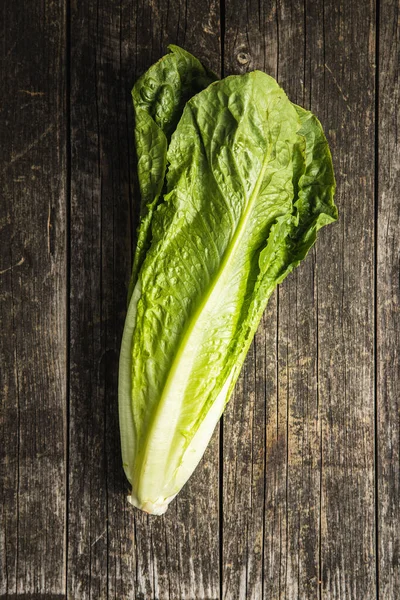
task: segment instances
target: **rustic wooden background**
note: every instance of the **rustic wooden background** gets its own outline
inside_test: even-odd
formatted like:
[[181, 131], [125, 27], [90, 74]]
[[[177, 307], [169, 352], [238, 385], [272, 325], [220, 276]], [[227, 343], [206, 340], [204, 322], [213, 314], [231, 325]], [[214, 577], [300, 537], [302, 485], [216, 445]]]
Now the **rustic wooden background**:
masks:
[[[3, 0], [1, 8], [1, 116], [0, 303], [1, 309], [0, 502], [0, 599], [61, 600], [217, 600], [397, 600], [400, 596], [400, 231], [399, 0], [209, 0]], [[284, 282], [269, 304], [232, 400], [198, 470], [164, 517], [147, 517], [126, 504], [127, 484], [121, 467], [117, 410], [117, 368], [138, 203], [133, 173], [132, 111], [129, 92], [136, 78], [165, 52], [170, 42], [185, 46], [219, 74], [238, 73], [259, 67], [277, 78], [293, 101], [313, 110], [323, 123], [331, 145], [337, 177], [340, 221], [322, 232], [317, 247], [297, 271]]]

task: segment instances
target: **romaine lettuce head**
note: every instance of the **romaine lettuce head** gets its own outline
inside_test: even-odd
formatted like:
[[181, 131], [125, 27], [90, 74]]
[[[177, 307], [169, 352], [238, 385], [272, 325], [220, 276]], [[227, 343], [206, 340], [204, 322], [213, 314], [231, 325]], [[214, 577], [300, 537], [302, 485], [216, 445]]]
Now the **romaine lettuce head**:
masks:
[[136, 276], [127, 314], [120, 356], [119, 391], [120, 427], [124, 470], [132, 486], [130, 503], [152, 514], [162, 514], [193, 472], [202, 456], [232, 391], [267, 302], [276, 286], [300, 263], [314, 243], [319, 229], [338, 218], [333, 199], [335, 183], [330, 152], [320, 124], [312, 114], [292, 104], [274, 79], [258, 71], [213, 82], [187, 101], [169, 143], [165, 142], [167, 173], [164, 183], [165, 166], [155, 175], [157, 200], [150, 218], [144, 217], [147, 236], [151, 224], [151, 236]]

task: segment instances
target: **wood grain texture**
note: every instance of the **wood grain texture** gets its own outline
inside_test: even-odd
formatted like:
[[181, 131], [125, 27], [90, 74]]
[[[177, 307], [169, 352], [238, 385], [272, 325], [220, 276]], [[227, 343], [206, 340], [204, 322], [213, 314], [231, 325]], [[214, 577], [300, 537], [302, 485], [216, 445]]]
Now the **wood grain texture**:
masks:
[[65, 598], [65, 551], [64, 544], [66, 513], [65, 488], [66, 332], [66, 287], [65, 216], [66, 194], [65, 145], [65, 15], [63, 5], [47, 1], [42, 3], [15, 3], [4, 5], [2, 12], [2, 43], [0, 77], [1, 100], [0, 241], [0, 316], [2, 333], [0, 348], [1, 384], [0, 389], [0, 598], [53, 596]]
[[[39, 3], [16, 0], [3, 6], [1, 63], [0, 228], [0, 374], [0, 599], [109, 600], [397, 600], [400, 587], [400, 386], [399, 189], [400, 157], [398, 131], [400, 25], [398, 0], [380, 0], [376, 16], [374, 0], [204, 0], [49, 1]], [[332, 150], [337, 180], [338, 223], [322, 231], [317, 246], [270, 300], [224, 418], [221, 436], [218, 429], [198, 469], [163, 517], [149, 517], [127, 504], [128, 485], [121, 466], [117, 398], [118, 357], [138, 212], [130, 89], [137, 78], [164, 53], [169, 42], [182, 45], [218, 73], [240, 73], [259, 68], [276, 77], [292, 100], [312, 110], [322, 121]]]
[[[224, 486], [227, 507], [224, 525], [224, 565], [230, 565], [226, 569], [224, 598], [312, 598], [318, 596], [319, 546], [320, 440], [317, 387], [317, 321], [315, 291], [315, 256], [311, 255], [305, 263], [285, 282], [271, 302], [258, 331], [254, 345], [254, 356], [249, 355], [232, 403], [225, 418], [226, 429], [233, 429], [234, 435], [224, 431], [227, 459], [226, 463], [227, 481], [231, 481], [230, 473], [239, 463], [242, 471], [258, 474], [257, 494], [251, 493], [251, 502], [243, 503], [240, 497], [249, 495], [250, 483], [236, 476], [234, 486]], [[303, 2], [276, 3], [228, 2], [226, 14], [226, 58], [228, 71], [239, 72], [260, 68], [277, 78], [293, 101], [306, 106], [304, 81], [305, 59], [305, 8]], [[257, 411], [251, 420], [234, 416], [243, 404], [251, 403], [255, 394]], [[259, 526], [253, 539], [246, 533], [253, 530], [255, 522]], [[234, 467], [230, 459], [235, 453], [239, 454]], [[235, 433], [235, 419], [242, 425]]]
[[399, 137], [400, 125], [399, 107], [400, 99], [400, 6], [396, 0], [383, 0], [380, 5], [378, 81], [378, 109], [377, 114], [379, 131], [378, 152], [377, 277], [377, 382], [378, 422], [378, 541], [380, 597], [392, 599], [398, 596], [400, 588], [400, 287], [399, 283], [400, 265], [400, 141]]
[[[316, 270], [315, 253], [311, 252], [306, 261], [283, 283], [278, 292], [277, 379], [277, 426], [281, 439], [277, 459], [281, 461], [281, 499], [276, 511], [280, 519], [274, 526], [275, 531], [279, 531], [280, 552], [278, 578], [273, 577], [268, 553], [266, 557], [266, 567], [269, 576], [265, 597], [271, 596], [305, 599], [318, 597], [319, 576], [320, 460], [320, 424], [319, 401], [317, 385], [318, 336]], [[307, 53], [306, 5], [302, 2], [283, 2], [278, 4], [275, 19], [277, 56], [276, 76], [292, 101], [310, 109], [305, 77]], [[312, 28], [318, 28], [318, 18], [313, 18]], [[327, 258], [321, 257], [322, 269]], [[321, 231], [320, 238], [327, 232]]]
[[[212, 440], [201, 465], [163, 517], [152, 517], [135, 511], [136, 545], [138, 557], [136, 579], [137, 598], [144, 600], [151, 598], [177, 600], [205, 599], [213, 600], [219, 597], [219, 475], [218, 430]], [[173, 3], [145, 5], [138, 10], [136, 19], [138, 59], [135, 78], [142, 74], [147, 68], [166, 52], [166, 45], [175, 42], [194, 54], [218, 73], [220, 69], [219, 6], [214, 0], [201, 3], [191, 1]], [[137, 207], [140, 198], [136, 195]]]
[[374, 5], [369, 2], [347, 3], [325, 2], [323, 16], [323, 48], [324, 74], [311, 89], [313, 108], [326, 125], [336, 168], [338, 185], [337, 200], [341, 217], [336, 227], [331, 228], [316, 249], [317, 265], [321, 256], [329, 256], [324, 269], [318, 268], [319, 390], [322, 411], [321, 562], [322, 598], [376, 599], [375, 513], [374, 498], [374, 228], [374, 198], [375, 22]]
[[[373, 4], [360, 2], [348, 4], [303, 2], [256, 3], [250, 1], [243, 3], [229, 1], [226, 5], [226, 65], [229, 72], [241, 72], [259, 67], [276, 76], [292, 100], [314, 111], [321, 118], [332, 147], [338, 182], [339, 224], [321, 233], [317, 249], [279, 289], [277, 313], [262, 323], [255, 341], [253, 355], [276, 356], [276, 378], [269, 369], [257, 384], [254, 375], [255, 359], [249, 356], [232, 403], [224, 420], [233, 433], [224, 432], [225, 449], [224, 493], [228, 508], [224, 523], [224, 598], [259, 598], [263, 588], [266, 598], [375, 598], [374, 425], [373, 284], [374, 232], [374, 71], [375, 49]], [[237, 476], [236, 469], [251, 475], [260, 463], [260, 453], [265, 455], [264, 471], [258, 478], [257, 491], [265, 478], [265, 495], [249, 494], [250, 480]], [[245, 416], [240, 408], [245, 401], [252, 416], [253, 397], [272, 405], [263, 430], [257, 418]], [[260, 583], [260, 563], [255, 535], [251, 533], [255, 523], [264, 539], [264, 580]], [[264, 400], [261, 393], [263, 380], [269, 382]], [[264, 529], [258, 511], [265, 511]], [[256, 460], [250, 450], [259, 447]], [[276, 448], [271, 453], [271, 434]], [[238, 453], [234, 464], [229, 458]], [[276, 493], [268, 491], [272, 484]]]
[[117, 413], [117, 376], [119, 333], [125, 308], [124, 283], [130, 260], [129, 202], [130, 198], [130, 143], [128, 112], [129, 84], [124, 78], [124, 49], [121, 35], [121, 7], [113, 4], [84, 2], [71, 5], [71, 91], [71, 131], [70, 288], [70, 378], [68, 592], [70, 598], [101, 598], [114, 597], [117, 589], [122, 596], [131, 597], [118, 587], [122, 576], [126, 586], [132, 586], [132, 577], [125, 574], [134, 570], [134, 556], [123, 550], [133, 546], [133, 521], [123, 500], [125, 486], [119, 460]]
[[130, 90], [138, 76], [165, 53], [168, 42], [182, 44], [217, 71], [220, 65], [219, 8], [213, 1], [198, 6], [195, 2], [164, 3], [90, 2], [73, 3], [71, 15], [71, 145], [72, 151], [71, 196], [71, 297], [70, 474], [68, 592], [72, 598], [214, 599], [218, 597], [219, 584], [218, 497], [218, 434], [214, 439], [198, 472], [163, 518], [149, 517], [134, 510], [127, 502], [128, 485], [122, 470], [119, 443], [117, 396], [117, 375], [119, 348], [126, 308], [126, 294], [139, 198], [133, 184], [134, 163], [133, 130]]
[[[222, 598], [233, 600], [239, 598], [257, 599], [264, 597], [264, 545], [268, 545], [271, 533], [270, 524], [275, 528], [278, 518], [269, 519], [268, 523], [264, 523], [264, 512], [276, 511], [275, 499], [281, 482], [285, 481], [281, 463], [275, 451], [278, 437], [277, 430], [272, 433], [266, 426], [276, 414], [277, 379], [276, 374], [277, 311], [276, 298], [273, 298], [260, 326], [223, 419], [223, 496], [222, 583]], [[271, 14], [261, 12], [262, 8], [257, 2], [228, 2], [225, 7], [224, 74], [242, 73], [257, 68], [265, 69], [266, 59], [264, 48], [265, 23]], [[275, 75], [276, 61], [276, 44], [270, 48], [267, 60]], [[275, 560], [268, 556], [265, 580], [269, 580], [269, 567], [278, 566]], [[274, 551], [280, 552], [274, 542]], [[279, 437], [280, 447], [283, 440]], [[268, 443], [270, 452], [265, 448]]]
[[130, 220], [131, 175], [133, 171], [129, 98], [132, 54], [128, 33], [132, 23], [132, 4], [117, 5], [107, 2], [72, 3], [71, 10], [71, 180], [70, 245], [71, 267], [70, 329], [71, 341], [69, 464], [68, 594], [70, 598], [134, 598], [135, 555], [134, 548], [134, 518], [125, 500], [127, 488], [121, 467], [119, 444], [117, 396], [117, 376], [120, 336], [125, 310], [125, 289], [131, 257]]
[[312, 92], [312, 107], [326, 125], [335, 164], [338, 184], [337, 199], [340, 215], [339, 223], [327, 232], [316, 249], [317, 265], [323, 255], [329, 258], [317, 272], [318, 292], [319, 352], [318, 380], [322, 415], [321, 558], [322, 598], [376, 599], [375, 513], [374, 492], [374, 204], [375, 16], [373, 3], [364, 1], [355, 3], [325, 2], [323, 14], [323, 78], [315, 81]]

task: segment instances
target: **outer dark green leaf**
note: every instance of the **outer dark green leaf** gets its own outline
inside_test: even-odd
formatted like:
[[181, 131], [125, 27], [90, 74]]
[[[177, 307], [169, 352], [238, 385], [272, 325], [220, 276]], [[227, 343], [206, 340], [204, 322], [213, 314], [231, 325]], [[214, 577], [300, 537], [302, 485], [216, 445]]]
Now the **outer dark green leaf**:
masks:
[[130, 297], [151, 238], [151, 223], [153, 212], [159, 200], [164, 183], [168, 144], [182, 114], [186, 102], [195, 94], [202, 90], [215, 80], [216, 76], [205, 69], [197, 59], [181, 48], [172, 45], [168, 48], [172, 51], [154, 64], [137, 82], [132, 91], [132, 97], [135, 114], [135, 136], [138, 166], [138, 177], [141, 194], [141, 220], [138, 232], [138, 238], [133, 263], [132, 275], [128, 297]]

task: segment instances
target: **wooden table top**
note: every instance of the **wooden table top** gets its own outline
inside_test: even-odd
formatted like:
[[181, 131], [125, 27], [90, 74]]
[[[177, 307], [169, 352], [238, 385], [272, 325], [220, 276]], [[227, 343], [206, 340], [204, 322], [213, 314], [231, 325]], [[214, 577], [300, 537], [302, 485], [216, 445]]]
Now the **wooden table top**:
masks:
[[[399, 90], [400, 8], [398, 0], [220, 0], [80, 0], [15, 0], [3, 3], [0, 84], [1, 101], [0, 315], [2, 332], [0, 350], [0, 599], [95, 600], [397, 600], [400, 596], [400, 142]], [[163, 517], [149, 517], [127, 504], [128, 485], [121, 466], [117, 403], [117, 366], [139, 202], [134, 173], [133, 114], [129, 91], [139, 75], [164, 53], [169, 42], [184, 46], [220, 75], [260, 69], [276, 77], [292, 101], [312, 110], [323, 123], [332, 151], [337, 181], [338, 223], [321, 231], [317, 245], [302, 265], [280, 286], [268, 305], [232, 399], [197, 471]]]

